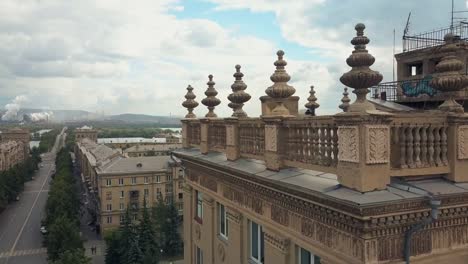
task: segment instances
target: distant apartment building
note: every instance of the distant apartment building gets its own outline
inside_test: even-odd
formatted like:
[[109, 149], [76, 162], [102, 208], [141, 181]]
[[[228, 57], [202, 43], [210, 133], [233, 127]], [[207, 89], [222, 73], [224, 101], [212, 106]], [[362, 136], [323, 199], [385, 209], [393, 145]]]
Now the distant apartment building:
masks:
[[[96, 219], [96, 225], [103, 231], [118, 227], [128, 207], [133, 212], [139, 212], [143, 207], [145, 200], [148, 207], [153, 205], [160, 199], [167, 203], [173, 203], [182, 214], [184, 173], [178, 160], [169, 156], [135, 157], [125, 157], [117, 150], [103, 144], [99, 144], [87, 138], [84, 138], [76, 142], [75, 153], [82, 176], [88, 186], [91, 201], [89, 206]], [[137, 217], [137, 213], [133, 215]]]
[[5, 130], [0, 134], [1, 137], [0, 148], [0, 171], [5, 171], [18, 164], [23, 162], [29, 155], [29, 149], [30, 135], [29, 130], [17, 128]]
[[83, 127], [76, 129], [75, 130], [75, 141], [78, 142], [85, 138], [87, 138], [91, 140], [92, 141], [97, 142], [97, 130], [96, 130], [91, 127], [87, 126], [83, 126]]
[[[209, 109], [203, 118], [196, 118], [192, 110], [199, 105], [190, 85], [182, 105], [189, 110], [182, 122], [183, 148], [173, 152], [181, 160], [187, 174], [184, 193], [184, 264], [346, 264], [405, 263], [424, 264], [439, 263], [462, 264], [468, 263], [468, 118], [462, 106], [456, 101], [458, 92], [465, 91], [468, 79], [463, 73], [465, 57], [457, 55], [457, 47], [464, 47], [468, 39], [461, 39], [449, 31], [433, 50], [440, 58], [429, 84], [440, 93], [443, 103], [430, 110], [406, 110], [400, 105], [379, 111], [366, 97], [370, 87], [377, 85], [383, 76], [370, 68], [376, 59], [365, 49], [370, 40], [364, 35], [364, 24], [356, 24], [356, 35], [351, 42], [355, 47], [346, 62], [352, 69], [341, 76], [340, 81], [355, 91], [356, 99], [352, 104], [345, 91], [340, 107], [343, 113], [315, 116], [319, 106], [313, 85], [305, 105], [307, 111], [305, 117], [298, 114], [298, 96], [294, 96], [295, 90], [290, 84], [283, 51], [278, 51], [275, 70], [270, 78], [273, 83], [261, 98], [261, 117], [248, 117], [241, 107], [250, 99], [237, 64], [228, 106], [234, 109], [231, 117], [219, 118], [215, 113], [215, 107], [220, 104], [211, 74], [202, 103]], [[407, 94], [417, 93], [420, 87], [408, 87]]]
[[168, 143], [164, 143], [166, 144], [162, 144], [140, 145], [136, 145], [126, 149], [123, 152], [124, 155], [130, 157], [156, 156], [165, 156], [170, 155], [171, 151], [178, 149], [182, 147], [182, 144]]

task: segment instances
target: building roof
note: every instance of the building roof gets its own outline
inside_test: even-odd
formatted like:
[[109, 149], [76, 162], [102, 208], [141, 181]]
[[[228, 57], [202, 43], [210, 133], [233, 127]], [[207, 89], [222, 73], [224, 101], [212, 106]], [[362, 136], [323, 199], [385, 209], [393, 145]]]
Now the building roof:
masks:
[[364, 206], [390, 202], [396, 202], [407, 199], [419, 198], [423, 198], [429, 195], [443, 195], [461, 193], [468, 193], [468, 183], [453, 183], [441, 178], [427, 178], [423, 180], [416, 180], [408, 181], [400, 179], [392, 179], [392, 183], [384, 190], [374, 191], [363, 193], [350, 189], [340, 185], [335, 174], [305, 169], [295, 168], [291, 168], [283, 169], [278, 172], [267, 170], [264, 161], [243, 158], [233, 161], [227, 161], [225, 153], [211, 152], [205, 155], [200, 153], [199, 149], [180, 149], [174, 151], [175, 155], [183, 159], [196, 161], [198, 163], [204, 163], [210, 167], [223, 170], [234, 171], [243, 175], [247, 175], [253, 179], [266, 183], [287, 188], [289, 193], [294, 194], [300, 193], [324, 196], [328, 199], [338, 200], [344, 203], [350, 203], [357, 206]]
[[119, 157], [114, 159], [110, 162], [98, 168], [98, 174], [123, 174], [138, 173], [159, 172], [167, 170], [171, 161], [170, 156], [154, 156], [150, 157], [127, 157], [129, 158]]
[[149, 138], [137, 137], [124, 137], [122, 138], [98, 138], [98, 143], [101, 144], [108, 144], [112, 143], [116, 144], [135, 143], [166, 143], [166, 138], [154, 138], [154, 137], [150, 139]]
[[102, 164], [119, 155], [120, 155], [120, 152], [105, 145], [99, 144], [93, 141], [88, 138], [84, 138], [83, 140], [77, 143], [80, 148], [82, 148], [82, 152], [88, 157], [88, 159], [92, 165], [100, 165], [96, 163], [98, 163]]
[[150, 145], [139, 145], [133, 146], [124, 150], [125, 153], [133, 152], [137, 152], [156, 151], [168, 151], [183, 147], [182, 146], [182, 144], [154, 144]]
[[384, 111], [397, 112], [403, 111], [404, 112], [411, 111], [415, 111], [415, 109], [408, 106], [404, 105], [394, 102], [383, 100], [375, 98], [369, 98], [368, 100], [372, 103], [377, 107], [377, 109]]

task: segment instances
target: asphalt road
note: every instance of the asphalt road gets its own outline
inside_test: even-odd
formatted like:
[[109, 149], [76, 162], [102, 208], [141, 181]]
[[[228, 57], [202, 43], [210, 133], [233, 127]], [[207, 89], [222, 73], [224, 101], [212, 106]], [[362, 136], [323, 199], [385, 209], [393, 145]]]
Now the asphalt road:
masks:
[[[54, 168], [57, 145], [63, 145], [63, 137], [59, 136], [52, 151], [45, 154], [42, 159], [42, 166], [34, 175], [35, 179], [26, 183], [24, 190], [20, 196], [20, 200], [12, 203], [0, 214], [0, 264], [47, 264], [47, 255], [42, 243], [43, 239], [40, 229], [41, 225], [41, 221], [45, 216], [45, 206], [49, 189], [50, 178], [51, 172]], [[59, 144], [59, 138], [61, 139]]]

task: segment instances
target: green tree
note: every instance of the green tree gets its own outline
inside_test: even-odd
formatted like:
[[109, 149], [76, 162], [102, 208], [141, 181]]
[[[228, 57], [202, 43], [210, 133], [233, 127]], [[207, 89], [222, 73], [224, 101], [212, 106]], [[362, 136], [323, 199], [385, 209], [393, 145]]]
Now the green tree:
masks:
[[112, 232], [105, 237], [106, 245], [107, 245], [105, 259], [105, 263], [108, 264], [112, 264], [121, 263], [122, 259], [120, 248], [121, 232], [118, 230]]
[[54, 261], [58, 259], [60, 255], [64, 253], [68, 250], [74, 250], [83, 248], [83, 244], [81, 239], [79, 235], [79, 229], [77, 225], [71, 220], [64, 216], [59, 216], [53, 223], [48, 226], [48, 233], [46, 237], [47, 252], [50, 260]]
[[138, 227], [138, 233], [139, 245], [141, 249], [144, 256], [142, 263], [147, 264], [157, 264], [159, 260], [159, 246], [156, 240], [156, 234], [151, 220], [150, 213], [147, 207], [146, 199], [144, 199], [144, 204], [142, 213], [142, 217], [140, 223]]
[[179, 233], [178, 229], [179, 225], [179, 220], [178, 211], [176, 207], [175, 207], [173, 203], [169, 203], [166, 207], [166, 216], [165, 220], [160, 224], [162, 225], [163, 241], [162, 248], [166, 256], [175, 256], [180, 254], [181, 250], [182, 242]]
[[72, 250], [68, 250], [62, 253], [57, 260], [52, 262], [52, 264], [89, 264], [91, 263], [91, 259], [85, 256], [84, 251], [83, 249], [76, 249]]

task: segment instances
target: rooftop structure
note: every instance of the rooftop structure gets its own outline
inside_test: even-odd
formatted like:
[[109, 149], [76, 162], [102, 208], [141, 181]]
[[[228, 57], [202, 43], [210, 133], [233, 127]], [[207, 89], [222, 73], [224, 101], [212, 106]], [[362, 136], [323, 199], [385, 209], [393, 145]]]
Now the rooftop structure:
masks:
[[[208, 106], [208, 114], [198, 120], [192, 112], [196, 105], [194, 88], [189, 90], [191, 102], [182, 104], [190, 110], [182, 123], [183, 149], [174, 151], [175, 155], [181, 159], [187, 173], [184, 203], [184, 261], [194, 264], [202, 255], [205, 263], [267, 263], [279, 264], [300, 263], [306, 257], [305, 263], [378, 263], [400, 263], [405, 260], [415, 263], [468, 263], [468, 116], [455, 100], [455, 96], [467, 83], [466, 77], [458, 71], [464, 64], [454, 53], [456, 43], [451, 35], [446, 36], [446, 43], [440, 48], [443, 55], [430, 84], [438, 90], [445, 93], [444, 102], [437, 109], [424, 111], [386, 103], [386, 111], [378, 111], [375, 104], [367, 99], [369, 88], [378, 84], [383, 76], [370, 68], [376, 59], [365, 49], [370, 40], [364, 35], [364, 24], [356, 24], [356, 36], [352, 40], [355, 49], [345, 62], [352, 68], [339, 79], [345, 86], [352, 88], [356, 98], [351, 105], [346, 89], [340, 107], [345, 112], [329, 116], [316, 116], [316, 110], [319, 106], [320, 96], [311, 89], [306, 106], [309, 114], [299, 117], [295, 88], [290, 85], [283, 51], [278, 51], [275, 71], [271, 77], [273, 84], [265, 90], [267, 95], [260, 98], [262, 109], [261, 117], [236, 116], [237, 105], [232, 117], [218, 118], [214, 109], [219, 103], [211, 74], [203, 105]], [[239, 100], [229, 97], [230, 103], [239, 104]]]
[[151, 145], [136, 145], [126, 149], [123, 152], [125, 156], [133, 157], [144, 156], [158, 156], [165, 155], [165, 156], [169, 155], [172, 150], [178, 149], [182, 147], [182, 144], [153, 144]]

